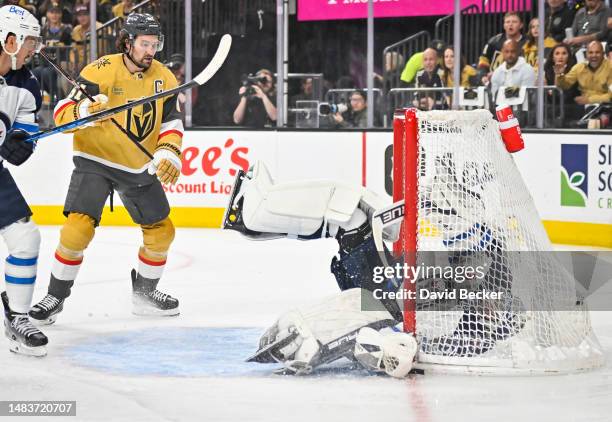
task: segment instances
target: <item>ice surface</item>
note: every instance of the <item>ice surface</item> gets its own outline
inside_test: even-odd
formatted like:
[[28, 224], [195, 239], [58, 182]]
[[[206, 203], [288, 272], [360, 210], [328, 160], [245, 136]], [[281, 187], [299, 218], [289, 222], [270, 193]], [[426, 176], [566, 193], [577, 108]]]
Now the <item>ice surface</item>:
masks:
[[[606, 351], [607, 367], [586, 373], [563, 376], [520, 377], [416, 376], [406, 380], [327, 370], [316, 376], [297, 378], [271, 375], [269, 366], [242, 362], [256, 349], [259, 333], [285, 311], [338, 291], [329, 269], [329, 261], [337, 246], [330, 240], [303, 242], [284, 240], [251, 243], [233, 232], [199, 229], [178, 229], [160, 289], [181, 299], [181, 316], [161, 318], [131, 316], [129, 271], [135, 263], [141, 234], [139, 228], [100, 228], [86, 254], [82, 272], [56, 324], [42, 329], [49, 336], [48, 357], [37, 359], [8, 353], [7, 340], [0, 338], [0, 400], [77, 400], [77, 417], [66, 420], [143, 421], [169, 420], [174, 421], [406, 421], [606, 421], [612, 419], [612, 312], [592, 312], [594, 329]], [[46, 293], [51, 259], [59, 234], [59, 227], [42, 227], [43, 239], [35, 301]], [[4, 243], [0, 243], [0, 257], [6, 254]]]

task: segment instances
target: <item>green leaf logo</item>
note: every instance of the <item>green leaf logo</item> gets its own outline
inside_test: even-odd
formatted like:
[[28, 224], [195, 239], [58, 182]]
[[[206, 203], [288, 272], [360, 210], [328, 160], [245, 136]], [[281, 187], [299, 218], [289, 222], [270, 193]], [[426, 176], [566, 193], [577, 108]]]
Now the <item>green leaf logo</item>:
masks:
[[561, 206], [567, 206], [586, 207], [586, 196], [584, 192], [577, 187], [585, 180], [585, 174], [581, 172], [576, 172], [569, 176], [565, 168], [561, 168]]

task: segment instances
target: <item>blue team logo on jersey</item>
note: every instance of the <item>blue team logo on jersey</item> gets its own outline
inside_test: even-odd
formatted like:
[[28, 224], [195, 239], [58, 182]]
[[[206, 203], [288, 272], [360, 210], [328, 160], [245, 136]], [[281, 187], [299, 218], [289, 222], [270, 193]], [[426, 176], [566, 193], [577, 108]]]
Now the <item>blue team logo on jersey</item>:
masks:
[[588, 144], [561, 144], [561, 205], [566, 206], [585, 207], [588, 196]]

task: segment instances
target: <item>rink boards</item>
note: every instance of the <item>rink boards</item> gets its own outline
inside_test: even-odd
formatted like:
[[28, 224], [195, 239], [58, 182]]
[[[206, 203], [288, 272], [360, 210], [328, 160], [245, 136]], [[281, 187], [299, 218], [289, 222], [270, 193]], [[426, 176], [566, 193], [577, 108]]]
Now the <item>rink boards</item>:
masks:
[[[364, 185], [391, 200], [392, 136], [389, 131], [339, 131], [335, 132], [305, 131], [189, 130], [184, 135], [184, 161], [182, 175], [177, 186], [165, 188], [173, 208], [172, 219], [178, 227], [218, 227], [237, 168], [246, 169], [258, 159], [265, 162], [276, 181], [307, 179], [332, 179], [347, 183]], [[554, 133], [524, 133], [526, 148], [513, 157], [532, 195], [541, 218], [553, 242], [612, 247], [612, 138], [608, 135], [556, 132]], [[39, 224], [61, 224], [64, 218], [61, 211], [72, 169], [71, 135], [58, 135], [40, 141], [35, 155], [25, 166], [11, 169], [32, 209]], [[113, 213], [105, 210], [102, 225], [128, 225], [132, 223], [124, 208], [116, 207]]]

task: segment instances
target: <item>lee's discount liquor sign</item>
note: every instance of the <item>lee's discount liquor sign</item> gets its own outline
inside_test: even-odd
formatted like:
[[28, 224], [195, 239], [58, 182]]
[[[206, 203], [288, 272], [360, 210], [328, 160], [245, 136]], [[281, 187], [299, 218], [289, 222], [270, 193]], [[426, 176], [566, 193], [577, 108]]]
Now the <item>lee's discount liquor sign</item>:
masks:
[[[298, 21], [319, 20], [362, 19], [367, 18], [368, 6], [368, 0], [298, 0]], [[391, 17], [442, 15], [453, 14], [454, 0], [433, 0], [429, 1], [415, 0], [374, 0], [374, 16], [378, 18]], [[504, 12], [508, 6], [506, 1], [500, 0], [490, 0], [487, 10]], [[461, 0], [461, 9], [474, 4], [482, 7], [482, 0]]]
[[257, 159], [274, 162], [275, 152], [275, 142], [270, 140], [266, 133], [257, 133], [241, 131], [215, 131], [205, 132], [186, 131], [183, 140], [183, 155], [181, 177], [176, 185], [164, 187], [171, 203], [175, 206], [193, 206], [224, 207], [238, 170], [247, 170], [252, 163]]

